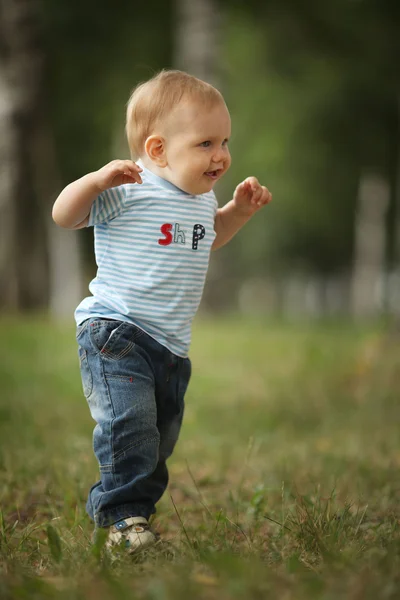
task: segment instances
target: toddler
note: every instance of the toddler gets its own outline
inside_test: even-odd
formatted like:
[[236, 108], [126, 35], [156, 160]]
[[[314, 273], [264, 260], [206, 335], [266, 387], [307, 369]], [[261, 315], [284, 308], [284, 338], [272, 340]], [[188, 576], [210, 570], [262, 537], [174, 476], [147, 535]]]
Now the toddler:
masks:
[[188, 357], [192, 321], [200, 303], [211, 251], [227, 243], [252, 215], [271, 201], [271, 193], [253, 177], [249, 177], [237, 186], [231, 201], [219, 209], [213, 190], [215, 184], [227, 172], [231, 162], [228, 143], [231, 132], [230, 116], [222, 95], [212, 86], [184, 72], [165, 70], [134, 89], [127, 106], [126, 132], [133, 160], [116, 160], [68, 185], [60, 194], [53, 207], [53, 220], [61, 226], [72, 230], [94, 225], [95, 253], [98, 271], [89, 288], [92, 295], [82, 300], [75, 313], [83, 390], [95, 423], [93, 444], [100, 471], [100, 480], [90, 488], [86, 510], [97, 527], [108, 528], [107, 547], [123, 543], [130, 554], [155, 544], [158, 538], [147, 523], [168, 483], [167, 459], [171, 456], [179, 434], [184, 410], [184, 398], [191, 374], [191, 364]]

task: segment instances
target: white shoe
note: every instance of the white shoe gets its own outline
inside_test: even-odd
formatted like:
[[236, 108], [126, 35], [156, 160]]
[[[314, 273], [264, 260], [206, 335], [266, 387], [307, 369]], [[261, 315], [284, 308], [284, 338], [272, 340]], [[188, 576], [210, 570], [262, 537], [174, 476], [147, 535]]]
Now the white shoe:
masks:
[[121, 545], [124, 546], [129, 554], [137, 553], [155, 544], [158, 540], [158, 536], [152, 531], [146, 518], [142, 517], [130, 517], [113, 524], [109, 529], [108, 537], [106, 543], [106, 547], [110, 548]]

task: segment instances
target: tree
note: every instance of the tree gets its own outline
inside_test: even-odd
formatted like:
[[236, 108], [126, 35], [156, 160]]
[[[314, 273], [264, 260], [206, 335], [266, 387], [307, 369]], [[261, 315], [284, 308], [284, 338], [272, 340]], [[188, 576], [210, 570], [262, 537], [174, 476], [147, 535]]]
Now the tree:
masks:
[[[352, 173], [353, 182], [348, 182], [354, 198], [359, 185], [357, 180], [366, 172], [376, 172], [387, 179], [391, 189], [388, 219], [388, 262], [392, 263], [400, 259], [395, 257], [395, 239], [394, 214], [400, 221], [400, 206], [396, 206], [396, 192], [400, 187], [399, 157], [400, 151], [400, 115], [398, 110], [400, 91], [400, 74], [398, 68], [398, 57], [400, 50], [400, 4], [391, 0], [361, 0], [357, 2], [339, 0], [334, 3], [322, 3], [317, 0], [305, 0], [285, 4], [285, 11], [280, 3], [271, 0], [264, 5], [263, 18], [269, 22], [270, 44], [270, 59], [276, 68], [301, 82], [302, 75], [316, 59], [336, 76], [336, 87], [331, 89], [323, 104], [306, 119], [304, 125], [311, 128], [319, 120], [319, 137], [329, 143], [332, 172], [328, 182], [324, 177], [322, 183], [328, 185], [324, 198], [328, 197], [331, 206], [340, 201], [343, 191], [342, 181]], [[353, 225], [354, 199], [347, 211], [345, 204], [341, 204], [341, 210], [336, 212], [337, 226], [343, 226], [343, 217]], [[352, 244], [347, 248], [351, 253]], [[335, 178], [335, 167], [338, 174]]]
[[0, 162], [1, 166], [0, 191], [0, 306], [7, 309], [31, 309], [43, 306], [46, 302], [49, 284], [46, 245], [46, 231], [43, 215], [42, 199], [38, 195], [37, 179], [38, 175], [37, 151], [40, 146], [41, 123], [44, 117], [42, 110], [44, 71], [39, 22], [40, 6], [38, 0], [0, 0], [0, 100], [1, 104], [0, 119]]
[[[66, 183], [112, 159], [112, 141], [123, 120], [124, 106], [130, 90], [140, 78], [148, 78], [154, 70], [163, 66], [164, 56], [170, 56], [170, 7], [169, 3], [147, 2], [139, 11], [133, 2], [126, 0], [87, 0], [83, 3], [78, 0], [0, 0], [0, 193], [0, 307], [9, 310], [45, 309], [51, 304], [54, 312], [71, 314], [79, 295], [79, 267], [77, 241], [89, 235], [61, 230], [51, 222], [51, 207], [56, 195]], [[149, 22], [153, 39], [149, 42]], [[154, 22], [155, 10], [160, 18]]]
[[[221, 75], [221, 46], [220, 48], [222, 16], [219, 4], [216, 0], [199, 0], [195, 2], [191, 0], [175, 0], [176, 26], [174, 32], [174, 51], [173, 55], [174, 67], [187, 71], [197, 77], [210, 83], [219, 89], [223, 89], [223, 79]], [[212, 254], [203, 300], [203, 306], [215, 307], [220, 301], [227, 289], [226, 280], [224, 286], [220, 285], [224, 272], [224, 256], [220, 251]]]

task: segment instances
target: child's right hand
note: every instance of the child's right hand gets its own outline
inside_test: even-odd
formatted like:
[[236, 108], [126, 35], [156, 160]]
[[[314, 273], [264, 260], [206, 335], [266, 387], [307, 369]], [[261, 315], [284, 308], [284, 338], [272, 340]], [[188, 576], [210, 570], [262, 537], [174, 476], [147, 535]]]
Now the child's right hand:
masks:
[[110, 188], [116, 187], [120, 185], [131, 183], [137, 183], [141, 184], [142, 180], [139, 173], [144, 170], [131, 160], [114, 160], [109, 163], [95, 172], [96, 178], [96, 184], [101, 193], [102, 192]]

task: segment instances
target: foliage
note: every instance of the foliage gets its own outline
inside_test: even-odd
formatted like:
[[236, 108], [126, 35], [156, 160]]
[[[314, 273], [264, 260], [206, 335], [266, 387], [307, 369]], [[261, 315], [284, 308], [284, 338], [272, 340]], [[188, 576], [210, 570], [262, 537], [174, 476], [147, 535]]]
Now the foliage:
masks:
[[126, 103], [131, 90], [138, 81], [149, 78], [158, 68], [170, 66], [168, 57], [171, 51], [171, 7], [169, 3], [153, 1], [147, 2], [140, 6], [126, 0], [84, 0], [72, 0], [66, 3], [62, 0], [43, 0], [43, 30], [48, 67], [48, 91], [53, 125], [55, 130], [57, 151], [63, 180], [67, 182], [74, 179], [116, 157], [115, 152], [123, 151], [127, 157], [127, 145], [122, 141]]
[[[352, 260], [355, 207], [360, 174], [369, 169], [380, 171], [391, 181], [393, 191], [388, 219], [388, 259], [394, 260], [394, 225], [398, 154], [398, 97], [399, 5], [389, 0], [338, 1], [333, 6], [313, 0], [283, 4], [274, 0], [262, 3], [252, 0], [245, 5], [232, 2], [215, 3], [215, 10], [224, 13], [219, 62], [221, 84], [233, 116], [233, 167], [219, 187], [220, 203], [227, 201], [238, 182], [253, 172], [273, 191], [275, 202], [247, 226], [221, 255], [226, 276], [238, 279], [245, 273], [255, 275], [295, 268], [330, 273], [348, 268]], [[176, 8], [172, 3], [148, 2], [138, 9], [134, 3], [123, 0], [116, 2], [43, 0], [45, 45], [48, 62], [49, 100], [62, 179], [65, 183], [117, 156], [128, 156], [128, 151], [123, 136], [124, 107], [131, 88], [160, 68], [170, 67], [175, 31]]]
[[396, 204], [400, 178], [398, 170], [399, 142], [399, 98], [400, 78], [398, 68], [400, 10], [398, 4], [389, 0], [340, 1], [331, 4], [310, 0], [283, 3], [270, 0], [262, 4], [254, 0], [235, 9], [230, 4], [225, 53], [227, 88], [237, 124], [237, 138], [232, 144], [236, 158], [235, 175], [243, 175], [253, 169], [271, 186], [276, 201], [256, 224], [250, 224], [252, 230], [233, 242], [235, 266], [243, 271], [243, 265], [260, 273], [266, 268], [284, 268], [289, 260], [291, 268], [313, 269], [325, 273], [343, 270], [351, 265], [356, 203], [360, 174], [371, 170], [382, 174], [391, 183], [392, 193], [388, 221], [388, 260], [395, 261], [394, 218], [400, 211]]

